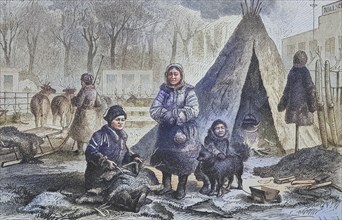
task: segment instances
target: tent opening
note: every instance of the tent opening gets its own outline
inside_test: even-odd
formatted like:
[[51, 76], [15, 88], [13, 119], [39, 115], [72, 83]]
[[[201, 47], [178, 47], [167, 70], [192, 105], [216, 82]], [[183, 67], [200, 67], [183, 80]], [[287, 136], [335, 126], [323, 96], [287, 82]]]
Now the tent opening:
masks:
[[262, 81], [259, 66], [259, 61], [253, 48], [253, 53], [246, 78], [242, 91], [240, 104], [239, 108], [232, 132], [232, 141], [240, 143], [243, 142], [248, 144], [252, 148], [259, 150], [268, 154], [282, 154], [283, 150], [276, 132], [270, 106], [268, 100], [267, 93]]

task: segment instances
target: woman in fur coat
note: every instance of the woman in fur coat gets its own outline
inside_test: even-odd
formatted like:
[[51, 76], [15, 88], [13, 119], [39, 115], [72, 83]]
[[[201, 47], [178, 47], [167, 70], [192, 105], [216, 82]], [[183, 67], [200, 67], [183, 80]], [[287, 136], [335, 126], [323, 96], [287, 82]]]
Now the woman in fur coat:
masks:
[[178, 175], [178, 184], [176, 192], [172, 195], [177, 199], [181, 199], [185, 197], [186, 184], [189, 175], [194, 172], [198, 162], [197, 159], [200, 149], [197, 127], [195, 120], [199, 112], [199, 108], [198, 99], [195, 93], [194, 87], [184, 82], [184, 74], [183, 67], [179, 64], [173, 63], [167, 66], [165, 73], [165, 78], [166, 82], [161, 85], [158, 95], [154, 100], [150, 108], [150, 116], [159, 123], [156, 144], [156, 149], [151, 158], [150, 163], [158, 169], [162, 171], [163, 190], [159, 191], [160, 195], [172, 192], [171, 183], [171, 174]]

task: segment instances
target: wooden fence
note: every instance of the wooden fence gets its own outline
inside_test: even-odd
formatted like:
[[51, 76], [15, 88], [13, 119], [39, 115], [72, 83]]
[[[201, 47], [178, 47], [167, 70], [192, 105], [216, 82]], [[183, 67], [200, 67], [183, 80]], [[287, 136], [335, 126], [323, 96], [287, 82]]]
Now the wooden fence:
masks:
[[11, 114], [14, 112], [29, 113], [30, 111], [30, 102], [31, 98], [37, 93], [21, 92], [0, 92], [0, 110], [5, 111], [8, 113], [6, 114]]

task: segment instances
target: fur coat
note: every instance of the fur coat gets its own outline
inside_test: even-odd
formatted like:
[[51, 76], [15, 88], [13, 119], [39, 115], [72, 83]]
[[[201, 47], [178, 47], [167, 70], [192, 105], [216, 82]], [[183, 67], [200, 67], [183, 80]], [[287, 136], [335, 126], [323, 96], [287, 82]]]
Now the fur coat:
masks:
[[293, 67], [288, 74], [287, 83], [283, 93], [283, 95], [278, 105], [278, 111], [282, 111], [286, 110], [285, 117], [285, 121], [287, 124], [294, 123], [299, 126], [308, 126], [313, 124], [314, 120], [313, 113], [317, 109], [316, 101], [315, 86], [313, 82], [308, 69], [305, 66], [300, 68], [296, 67]]
[[157, 148], [151, 157], [151, 164], [161, 171], [177, 175], [188, 175], [194, 172], [198, 162], [196, 159], [199, 153], [200, 149], [197, 127], [195, 120], [199, 112], [199, 106], [197, 97], [193, 86], [185, 83], [176, 88], [171, 88], [164, 83], [161, 85], [160, 90], [157, 96], [154, 100], [150, 109], [151, 117], [159, 123], [155, 148]]
[[77, 107], [74, 117], [73, 121], [70, 127], [69, 132], [70, 137], [79, 142], [87, 143], [90, 139], [93, 133], [101, 127], [100, 123], [103, 121], [98, 117], [97, 108], [101, 106], [100, 98], [96, 90], [93, 85], [88, 85], [81, 89], [77, 95], [77, 96], [72, 98], [72, 104]]
[[122, 130], [120, 131], [114, 130], [110, 127], [108, 125], [104, 125], [102, 128], [94, 133], [91, 138], [86, 149], [85, 154], [87, 163], [87, 167], [85, 173], [85, 180], [87, 189], [92, 188], [95, 186], [98, 179], [106, 170], [103, 162], [108, 159], [114, 162], [119, 166], [126, 164], [132, 161], [134, 157], [139, 156], [134, 154], [129, 151], [126, 144], [127, 140], [127, 136], [126, 132]]

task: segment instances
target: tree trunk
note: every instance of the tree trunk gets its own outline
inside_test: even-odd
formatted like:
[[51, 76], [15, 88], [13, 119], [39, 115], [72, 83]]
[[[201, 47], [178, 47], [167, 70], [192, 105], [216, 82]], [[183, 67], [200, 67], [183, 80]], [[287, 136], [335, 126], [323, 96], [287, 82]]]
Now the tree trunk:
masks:
[[190, 57], [189, 55], [189, 51], [188, 47], [189, 49], [189, 44], [190, 40], [188, 38], [187, 40], [183, 40], [183, 49], [186, 61], [189, 61]]
[[140, 69], [144, 69], [145, 63], [144, 65], [145, 55], [145, 42], [143, 39], [141, 42], [141, 48], [140, 55], [141, 53], [140, 60]]
[[172, 48], [171, 57], [170, 62], [173, 63], [174, 63], [176, 58], [177, 42], [177, 31], [175, 27], [173, 35]]
[[126, 34], [126, 38], [124, 40], [122, 51], [122, 59], [121, 66], [122, 68], [126, 68], [127, 66], [127, 60], [126, 58], [127, 54], [127, 50], [129, 39], [130, 33], [127, 29]]
[[29, 74], [33, 74], [34, 67], [35, 53], [36, 55], [37, 42], [39, 33], [35, 33], [37, 34], [34, 36], [33, 35], [31, 40], [30, 42], [29, 32], [28, 30], [27, 35], [28, 33], [27, 39], [29, 54], [29, 63], [28, 72]]
[[110, 36], [111, 42], [110, 51], [110, 55], [111, 69], [115, 69], [115, 54], [116, 42], [116, 38], [114, 36]]
[[148, 39], [148, 53], [149, 57], [148, 64], [148, 68], [151, 69], [153, 68], [154, 58], [154, 41], [153, 32]]
[[69, 66], [70, 60], [70, 47], [71, 49], [70, 45], [69, 45], [65, 47], [64, 60], [64, 76], [66, 76], [66, 77], [71, 75], [70, 64]]
[[92, 41], [89, 45], [87, 60], [87, 72], [92, 74], [93, 72], [93, 57], [94, 59], [93, 53], [93, 49], [94, 47]]
[[9, 54], [5, 53], [5, 55], [6, 67], [10, 67], [11, 66], [10, 57], [10, 52]]
[[33, 74], [34, 59], [34, 55], [30, 54], [29, 57], [29, 63], [28, 72], [29, 74]]

